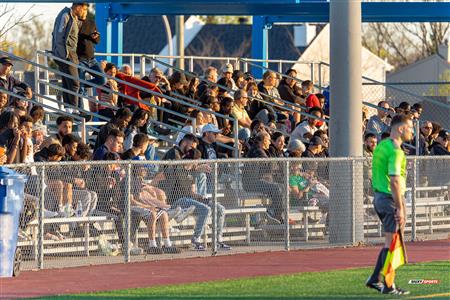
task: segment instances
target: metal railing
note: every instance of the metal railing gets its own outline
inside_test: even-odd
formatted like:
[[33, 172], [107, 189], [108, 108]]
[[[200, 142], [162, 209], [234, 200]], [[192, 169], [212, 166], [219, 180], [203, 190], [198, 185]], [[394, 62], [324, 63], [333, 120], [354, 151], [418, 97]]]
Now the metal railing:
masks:
[[[30, 176], [26, 184], [25, 215], [29, 218], [22, 218], [19, 245], [28, 261], [24, 263], [26, 269], [139, 261], [162, 257], [143, 253], [142, 248], [147, 250], [149, 239], [160, 240], [161, 245], [168, 237], [182, 253], [165, 255], [171, 258], [196, 256], [200, 254], [190, 248], [193, 239], [210, 249], [205, 255], [221, 254], [217, 241], [233, 246], [231, 253], [296, 249], [365, 243], [382, 243], [381, 224], [373, 210], [370, 177], [371, 160], [362, 158], [334, 158], [330, 159], [250, 159], [159, 161], [100, 161], [20, 164], [7, 166]], [[429, 240], [450, 233], [450, 203], [448, 194], [450, 185], [450, 156], [437, 157], [408, 157], [407, 197], [407, 221], [405, 231], [408, 239], [415, 240], [425, 235]], [[160, 219], [175, 217], [170, 221], [161, 223], [162, 228], [152, 227], [152, 209], [156, 211], [163, 209]], [[196, 207], [183, 219], [177, 218], [176, 211]], [[197, 196], [190, 195], [183, 186], [187, 183], [194, 185]], [[240, 176], [226, 176], [236, 167]], [[143, 200], [152, 204], [142, 207]]]

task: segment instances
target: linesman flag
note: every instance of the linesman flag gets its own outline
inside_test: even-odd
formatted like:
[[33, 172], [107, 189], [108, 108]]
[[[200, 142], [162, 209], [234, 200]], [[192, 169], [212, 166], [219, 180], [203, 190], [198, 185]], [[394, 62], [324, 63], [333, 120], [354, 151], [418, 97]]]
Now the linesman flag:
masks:
[[395, 277], [395, 270], [399, 267], [407, 263], [406, 251], [401, 231], [399, 229], [394, 235], [384, 264], [383, 271], [383, 275], [385, 279], [385, 283], [387, 287], [391, 288], [393, 285]]

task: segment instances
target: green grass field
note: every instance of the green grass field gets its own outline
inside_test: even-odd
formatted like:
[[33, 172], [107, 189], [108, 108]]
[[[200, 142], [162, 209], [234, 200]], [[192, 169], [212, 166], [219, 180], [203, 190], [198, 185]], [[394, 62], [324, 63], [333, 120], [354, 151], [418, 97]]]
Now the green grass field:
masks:
[[[160, 299], [242, 299], [250, 300], [257, 299], [267, 300], [272, 299], [374, 299], [380, 298], [389, 299], [401, 298], [406, 299], [450, 299], [450, 261], [435, 262], [404, 265], [397, 271], [396, 283], [403, 288], [412, 291], [409, 296], [392, 296], [382, 295], [365, 287], [364, 282], [372, 270], [368, 268], [353, 269], [325, 272], [303, 273], [288, 275], [259, 277], [199, 283], [123, 290], [85, 294], [40, 298], [41, 299]], [[407, 283], [411, 279], [438, 279], [441, 283], [430, 285], [411, 285]]]

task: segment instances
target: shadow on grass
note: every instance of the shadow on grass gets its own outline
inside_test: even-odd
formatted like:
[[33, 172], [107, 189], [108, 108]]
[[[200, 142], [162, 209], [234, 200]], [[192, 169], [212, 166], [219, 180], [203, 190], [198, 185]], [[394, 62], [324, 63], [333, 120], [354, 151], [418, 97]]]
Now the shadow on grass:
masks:
[[[40, 300], [54, 299], [63, 300], [92, 300], [90, 299], [103, 300], [112, 299], [117, 300], [140, 299], [147, 299], [170, 300], [196, 300], [198, 299], [213, 300], [272, 300], [280, 299], [281, 300], [295, 300], [318, 299], [375, 299], [386, 298], [385, 295], [378, 295], [378, 297], [371, 295], [357, 295], [353, 296], [349, 295], [337, 295], [315, 296], [284, 297], [271, 297], [249, 296], [240, 296], [236, 297], [232, 296], [187, 296], [183, 297], [179, 296], [165, 296], [157, 295], [151, 296], [147, 295], [125, 296], [98, 296], [94, 295], [90, 296], [82, 295], [84, 296], [62, 296], [58, 297], [38, 298]], [[433, 298], [434, 299], [440, 299], [438, 298]]]

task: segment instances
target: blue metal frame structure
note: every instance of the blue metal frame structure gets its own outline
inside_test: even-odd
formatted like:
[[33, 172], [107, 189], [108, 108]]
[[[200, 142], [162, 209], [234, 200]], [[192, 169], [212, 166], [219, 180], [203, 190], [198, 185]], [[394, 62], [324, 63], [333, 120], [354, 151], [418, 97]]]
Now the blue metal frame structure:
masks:
[[[329, 22], [330, 3], [325, 0], [229, 0], [172, 0], [168, 1], [158, 0], [88, 0], [88, 2], [97, 3], [96, 12], [96, 20], [99, 32], [106, 33], [97, 49], [102, 52], [109, 52], [122, 53], [123, 47], [123, 22], [130, 16], [167, 15], [250, 15], [254, 16], [252, 35], [252, 58], [263, 59], [268, 58], [268, 30], [274, 23], [311, 22]], [[450, 22], [450, 2], [361, 2], [362, 22]], [[33, 0], [33, 2], [43, 2], [48, 3], [67, 2], [64, 0]], [[120, 64], [120, 58], [113, 57], [113, 61]], [[27, 0], [12, 0], [11, 2], [30, 2]]]

